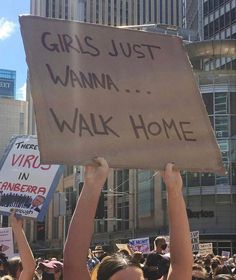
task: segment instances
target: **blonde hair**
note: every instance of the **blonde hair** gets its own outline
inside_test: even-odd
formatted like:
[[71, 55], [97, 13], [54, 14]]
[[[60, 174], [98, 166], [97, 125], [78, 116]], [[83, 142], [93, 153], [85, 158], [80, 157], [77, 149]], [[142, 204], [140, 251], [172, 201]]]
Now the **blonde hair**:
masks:
[[7, 275], [6, 275], [2, 277], [1, 276], [0, 280], [15, 280], [11, 277], [13, 276]]

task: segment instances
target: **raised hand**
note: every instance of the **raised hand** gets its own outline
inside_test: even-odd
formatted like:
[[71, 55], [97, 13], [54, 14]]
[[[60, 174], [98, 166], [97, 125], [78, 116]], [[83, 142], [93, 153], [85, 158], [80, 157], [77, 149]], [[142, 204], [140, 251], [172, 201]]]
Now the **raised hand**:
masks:
[[23, 224], [23, 220], [21, 218], [17, 217], [16, 216], [16, 211], [15, 209], [11, 209], [10, 222], [11, 227], [12, 225], [13, 230], [22, 229]]
[[105, 182], [109, 172], [109, 168], [107, 162], [104, 158], [100, 157], [98, 157], [93, 160], [94, 161], [94, 165], [87, 165], [85, 168], [85, 183], [90, 185], [97, 186], [103, 186]]
[[183, 185], [182, 178], [180, 172], [176, 169], [174, 169], [174, 164], [172, 163], [168, 163], [166, 166], [165, 171], [162, 171], [161, 174], [164, 182], [167, 188], [167, 191], [173, 189], [173, 188], [177, 190], [181, 190]]

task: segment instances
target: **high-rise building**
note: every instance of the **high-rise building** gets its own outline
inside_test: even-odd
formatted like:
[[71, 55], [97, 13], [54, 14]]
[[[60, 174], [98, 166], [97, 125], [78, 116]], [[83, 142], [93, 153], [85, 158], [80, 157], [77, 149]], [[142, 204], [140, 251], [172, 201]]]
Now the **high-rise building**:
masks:
[[15, 99], [16, 93], [16, 71], [3, 69], [0, 69], [0, 98], [6, 98]]
[[188, 173], [184, 174], [186, 189], [186, 200], [190, 222], [190, 226], [195, 230], [199, 230], [204, 241], [211, 241], [217, 253], [221, 253], [222, 250], [227, 250], [236, 253], [236, 215], [236, 166], [235, 145], [236, 117], [235, 113], [236, 85], [236, 4], [236, 0], [200, 0], [196, 1], [192, 0], [186, 0], [186, 10], [188, 14], [186, 17], [186, 26], [193, 29], [198, 32], [201, 41], [188, 45], [187, 48], [205, 105], [220, 148], [222, 153], [222, 157], [227, 173], [224, 177], [216, 174], [202, 173]]
[[21, 134], [27, 134], [27, 102], [15, 100], [16, 94], [16, 71], [4, 69], [0, 69], [0, 160], [6, 147], [9, 142], [10, 138], [14, 135]]
[[116, 26], [125, 25], [138, 25], [150, 23], [159, 23], [173, 25], [182, 26], [182, 21], [183, 9], [182, 0], [104, 0], [31, 0], [31, 13], [35, 15], [58, 18], [83, 21], [93, 23]]

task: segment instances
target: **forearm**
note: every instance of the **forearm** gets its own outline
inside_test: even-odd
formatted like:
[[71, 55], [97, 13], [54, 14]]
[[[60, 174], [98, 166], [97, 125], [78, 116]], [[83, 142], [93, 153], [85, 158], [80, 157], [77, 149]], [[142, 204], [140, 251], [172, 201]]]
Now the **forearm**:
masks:
[[183, 197], [181, 189], [173, 188], [168, 191], [168, 213], [169, 217], [170, 237], [170, 245], [171, 265], [172, 269], [179, 269], [185, 271], [185, 279], [191, 279], [192, 261], [192, 248], [190, 234], [189, 225], [187, 216], [185, 203]]
[[35, 262], [34, 257], [32, 253], [31, 249], [28, 243], [27, 239], [23, 230], [23, 228], [13, 228], [14, 237], [16, 241], [23, 268], [23, 272], [27, 272], [27, 276], [33, 275], [35, 268]]
[[[64, 250], [64, 257], [65, 265], [64, 269], [70, 271], [74, 269], [79, 273], [79, 271], [88, 275], [86, 263], [87, 257], [92, 235], [93, 234], [94, 218], [98, 202], [102, 188], [102, 186], [91, 186], [85, 183], [76, 206], [73, 216], [71, 220], [65, 245]], [[82, 279], [86, 279], [84, 274]]]

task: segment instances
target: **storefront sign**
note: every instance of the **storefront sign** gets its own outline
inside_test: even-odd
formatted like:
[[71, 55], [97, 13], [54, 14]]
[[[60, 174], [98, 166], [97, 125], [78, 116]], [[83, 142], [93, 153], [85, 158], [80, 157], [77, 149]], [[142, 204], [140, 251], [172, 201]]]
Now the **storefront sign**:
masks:
[[187, 211], [188, 218], [198, 218], [196, 219], [203, 218], [212, 218], [216, 215], [214, 215], [214, 211], [203, 210], [199, 211], [193, 211], [190, 209], [186, 209]]

